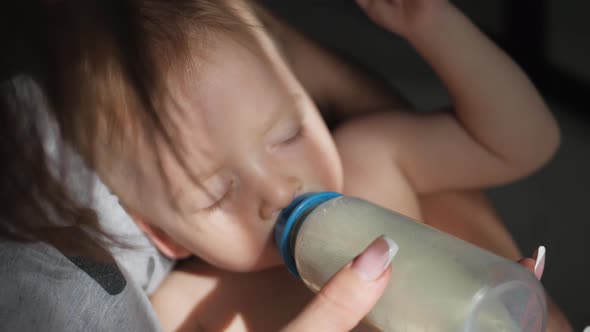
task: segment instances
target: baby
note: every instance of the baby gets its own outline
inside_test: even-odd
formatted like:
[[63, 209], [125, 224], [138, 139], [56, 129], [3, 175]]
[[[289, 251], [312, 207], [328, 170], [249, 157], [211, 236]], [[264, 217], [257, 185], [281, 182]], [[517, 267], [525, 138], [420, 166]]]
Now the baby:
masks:
[[[511, 238], [496, 219], [483, 197], [467, 190], [506, 183], [530, 174], [551, 158], [559, 144], [559, 130], [541, 97], [521, 70], [447, 1], [375, 1], [358, 2], [376, 23], [408, 40], [431, 65], [445, 83], [453, 99], [453, 112], [443, 111], [425, 115], [406, 112], [394, 98], [381, 96], [371, 104], [366, 97], [378, 94], [365, 86], [363, 95], [349, 87], [350, 94], [359, 94], [358, 104], [342, 106], [344, 115], [358, 114], [360, 109], [381, 111], [351, 118], [333, 132], [333, 142], [309, 96], [322, 104], [338, 88], [324, 86], [319, 82], [346, 85], [326, 69], [338, 65], [337, 61], [295, 36], [286, 37], [293, 32], [266, 17], [266, 26], [278, 35], [278, 47], [260, 27], [253, 32], [262, 56], [222, 38], [212, 42], [215, 58], [200, 73], [200, 86], [193, 97], [178, 97], [182, 100], [192, 100], [195, 122], [185, 122], [187, 132], [192, 129], [195, 147], [203, 153], [195, 160], [195, 164], [211, 163], [202, 183], [214, 195], [201, 198], [194, 187], [183, 189], [176, 199], [194, 207], [196, 221], [158, 226], [136, 213], [136, 219], [165, 253], [178, 258], [194, 253], [206, 262], [185, 262], [153, 297], [154, 306], [163, 313], [164, 326], [172, 328], [187, 320], [209, 328], [246, 326], [253, 330], [273, 330], [285, 324], [310, 297], [308, 293], [281, 270], [269, 270], [252, 274], [236, 274], [223, 271], [251, 271], [277, 265], [276, 249], [272, 248], [271, 228], [278, 213], [297, 195], [309, 191], [333, 190], [360, 197], [402, 213], [514, 259], [520, 256]], [[560, 327], [549, 318], [554, 330], [567, 331], [567, 322]], [[169, 305], [173, 298], [186, 299], [173, 306]], [[294, 54], [306, 54], [308, 59], [294, 58]], [[542, 266], [534, 272], [540, 277]]]

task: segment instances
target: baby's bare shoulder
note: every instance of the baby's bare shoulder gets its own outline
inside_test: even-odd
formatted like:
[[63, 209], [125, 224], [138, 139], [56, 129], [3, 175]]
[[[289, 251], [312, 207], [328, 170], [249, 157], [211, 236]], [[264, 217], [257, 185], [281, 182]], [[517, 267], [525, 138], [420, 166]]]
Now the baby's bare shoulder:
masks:
[[352, 118], [341, 125], [333, 132], [335, 142], [341, 155], [352, 157], [365, 156], [373, 155], [377, 153], [385, 153], [389, 155], [395, 152], [394, 148], [398, 133], [404, 130], [403, 126], [407, 119], [405, 112], [394, 110], [388, 110], [383, 112], [377, 112]]
[[350, 195], [363, 198], [380, 205], [400, 212], [420, 220], [420, 211], [414, 190], [400, 166], [400, 160], [396, 157], [404, 145], [400, 140], [403, 136], [398, 136], [396, 132], [404, 130], [404, 122], [408, 121], [405, 114], [400, 112], [383, 112], [357, 118], [337, 129], [334, 133], [335, 140], [341, 159], [344, 172], [344, 193]]

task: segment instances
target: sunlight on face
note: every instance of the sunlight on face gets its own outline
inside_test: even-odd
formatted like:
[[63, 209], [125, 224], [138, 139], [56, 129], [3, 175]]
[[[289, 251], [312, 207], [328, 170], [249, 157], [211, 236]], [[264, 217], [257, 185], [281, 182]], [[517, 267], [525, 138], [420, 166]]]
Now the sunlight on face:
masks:
[[228, 39], [222, 39], [212, 44], [212, 56], [200, 67], [194, 84], [188, 84], [174, 91], [174, 105], [167, 105], [175, 112], [174, 125], [177, 133], [173, 139], [183, 153], [184, 160], [199, 181], [192, 182], [170, 153], [161, 155], [165, 174], [173, 193], [174, 207], [154, 202], [164, 186], [162, 176], [154, 169], [143, 168], [144, 180], [137, 184], [137, 193], [152, 193], [138, 195], [133, 199], [142, 200], [132, 205], [143, 207], [139, 213], [181, 245], [210, 263], [226, 269], [243, 271], [258, 269], [278, 264], [280, 259], [273, 246], [272, 231], [278, 212], [288, 205], [294, 197], [304, 192], [327, 190], [341, 191], [342, 169], [332, 138], [313, 103], [282, 61], [270, 52], [268, 57], [262, 58]]

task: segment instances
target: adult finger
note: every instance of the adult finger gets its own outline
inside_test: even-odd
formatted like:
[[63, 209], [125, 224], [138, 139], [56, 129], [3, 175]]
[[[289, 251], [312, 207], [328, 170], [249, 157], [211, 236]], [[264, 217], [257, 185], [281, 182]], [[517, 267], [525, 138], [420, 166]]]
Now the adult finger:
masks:
[[375, 304], [382, 294], [389, 280], [391, 273], [390, 263], [398, 250], [397, 243], [383, 235], [375, 240], [358, 256], [334, 275], [299, 316], [286, 327], [284, 331], [315, 331], [338, 332], [349, 331], [357, 325]]
[[528, 269], [535, 274], [536, 278], [540, 280], [543, 274], [545, 263], [546, 248], [543, 246], [539, 246], [537, 250], [536, 249], [533, 255], [533, 258], [524, 258], [519, 260], [518, 263]]

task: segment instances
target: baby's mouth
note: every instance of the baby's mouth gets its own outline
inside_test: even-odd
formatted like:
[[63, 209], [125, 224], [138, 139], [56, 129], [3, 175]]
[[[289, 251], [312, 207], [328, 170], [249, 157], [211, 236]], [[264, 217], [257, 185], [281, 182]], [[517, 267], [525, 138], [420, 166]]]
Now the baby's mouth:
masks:
[[270, 221], [271, 219], [274, 223], [275, 222], [277, 221], [279, 216], [282, 211], [282, 209], [278, 209], [274, 211], [270, 216]]

